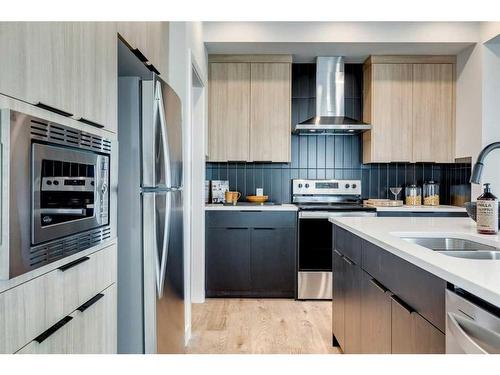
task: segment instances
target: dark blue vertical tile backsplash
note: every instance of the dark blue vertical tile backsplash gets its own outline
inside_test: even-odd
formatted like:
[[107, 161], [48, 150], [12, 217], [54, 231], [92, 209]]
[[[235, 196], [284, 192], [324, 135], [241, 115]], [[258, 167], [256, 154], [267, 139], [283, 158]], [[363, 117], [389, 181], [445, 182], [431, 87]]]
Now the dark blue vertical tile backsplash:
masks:
[[[441, 203], [446, 204], [460, 204], [470, 200], [470, 184], [471, 162], [450, 164], [418, 163], [414, 164], [398, 163], [362, 164], [362, 135], [292, 135], [291, 144], [291, 163], [206, 163], [206, 180], [229, 180], [230, 190], [241, 191], [242, 197], [255, 194], [256, 188], [262, 188], [271, 201], [278, 203], [291, 203], [291, 180], [297, 178], [320, 179], [358, 179], [362, 181], [362, 198], [394, 198], [389, 188], [393, 186], [405, 186], [415, 183], [420, 185], [431, 179], [440, 183]], [[315, 115], [315, 64], [292, 64], [292, 122], [299, 122]], [[361, 120], [362, 108], [362, 64], [345, 64], [345, 112], [347, 116]]]

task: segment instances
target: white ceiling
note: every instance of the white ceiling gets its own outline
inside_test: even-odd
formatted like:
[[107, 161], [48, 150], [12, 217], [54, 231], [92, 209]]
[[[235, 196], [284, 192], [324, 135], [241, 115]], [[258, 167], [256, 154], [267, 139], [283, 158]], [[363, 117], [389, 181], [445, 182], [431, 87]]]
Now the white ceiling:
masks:
[[298, 43], [290, 42], [205, 42], [209, 54], [292, 54], [295, 62], [312, 62], [316, 56], [346, 56], [346, 62], [362, 62], [370, 55], [405, 54], [454, 55], [475, 44], [474, 43], [458, 42], [438, 42], [432, 43], [428, 42], [418, 43], [339, 43], [317, 42], [302, 42]]

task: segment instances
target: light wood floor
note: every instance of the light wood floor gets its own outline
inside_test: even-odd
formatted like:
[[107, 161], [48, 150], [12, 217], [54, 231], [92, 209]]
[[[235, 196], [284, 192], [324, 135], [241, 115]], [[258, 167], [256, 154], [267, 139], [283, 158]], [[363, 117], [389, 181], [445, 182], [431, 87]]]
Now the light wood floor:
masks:
[[203, 353], [216, 354], [296, 354], [300, 353], [309, 354], [340, 353], [338, 349], [332, 346], [331, 325], [331, 302], [325, 301], [298, 301], [283, 299], [207, 299], [205, 304], [193, 304], [192, 317], [192, 338], [186, 352], [193, 354]]

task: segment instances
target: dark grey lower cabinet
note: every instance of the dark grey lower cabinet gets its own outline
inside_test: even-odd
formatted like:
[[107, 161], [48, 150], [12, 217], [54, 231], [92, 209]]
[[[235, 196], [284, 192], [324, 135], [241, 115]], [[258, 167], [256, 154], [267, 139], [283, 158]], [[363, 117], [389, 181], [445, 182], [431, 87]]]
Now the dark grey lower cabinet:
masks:
[[345, 348], [345, 274], [346, 264], [341, 253], [335, 250], [333, 251], [333, 278], [332, 301], [332, 323], [333, 333], [337, 341], [341, 348]]
[[206, 218], [206, 248], [205, 252], [206, 264], [206, 297], [272, 297], [295, 298], [296, 220], [296, 212], [276, 211], [255, 211], [207, 211]]
[[392, 315], [392, 324], [391, 328], [392, 334], [391, 352], [395, 354], [441, 354], [445, 353], [445, 335], [426, 320], [419, 314], [395, 298], [394, 298], [391, 305]]
[[344, 256], [343, 259], [345, 266], [344, 298], [345, 300], [345, 326], [344, 339], [345, 343], [343, 349], [345, 353], [361, 353], [361, 294], [362, 272], [361, 268], [348, 258]]
[[[334, 237], [333, 264], [332, 334], [345, 353], [415, 353], [430, 354], [445, 353], [444, 321], [445, 317], [444, 296], [446, 282], [426, 271], [344, 230], [339, 238]], [[361, 252], [361, 262], [354, 262], [347, 254], [355, 254]]]
[[375, 279], [371, 277], [368, 273], [362, 271], [361, 302], [361, 332], [362, 336], [361, 347], [361, 353], [370, 354], [386, 354], [391, 353], [391, 295], [389, 291]]
[[251, 260], [252, 290], [262, 296], [289, 297], [294, 297], [295, 273], [295, 236], [295, 228], [280, 228], [267, 227], [263, 228], [253, 228], [251, 235]]
[[251, 291], [251, 250], [250, 246], [251, 232], [250, 228], [229, 227], [227, 228], [212, 228], [206, 232], [206, 270], [207, 296], [214, 296], [237, 291]]

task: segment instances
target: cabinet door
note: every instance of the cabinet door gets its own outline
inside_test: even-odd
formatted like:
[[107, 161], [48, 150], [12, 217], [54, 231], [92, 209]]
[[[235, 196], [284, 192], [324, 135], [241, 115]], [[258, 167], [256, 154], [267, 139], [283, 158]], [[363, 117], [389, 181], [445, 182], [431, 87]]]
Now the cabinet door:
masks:
[[116, 27], [114, 23], [108, 22], [82, 22], [80, 23], [73, 23], [74, 47], [77, 57], [75, 63], [77, 73], [74, 78], [75, 84], [74, 98], [75, 102], [75, 117], [104, 127], [108, 130], [116, 132], [117, 124], [117, 48]]
[[250, 161], [249, 149], [250, 135], [250, 63], [210, 63], [209, 69], [209, 161]]
[[344, 256], [342, 259], [345, 263], [345, 292], [344, 296], [345, 300], [345, 345], [343, 349], [345, 353], [361, 353], [361, 295], [362, 271], [360, 267]]
[[372, 162], [412, 161], [412, 64], [372, 64], [368, 75], [365, 69], [365, 91], [364, 95], [367, 107], [364, 113], [364, 120], [372, 123], [372, 130], [363, 134], [363, 162]]
[[107, 289], [94, 297], [72, 314], [75, 318], [73, 337], [74, 341], [72, 345], [74, 353], [89, 354], [114, 354], [117, 350], [117, 315], [116, 292], [116, 284], [114, 284]]
[[112, 354], [116, 353], [116, 289], [114, 284], [111, 287], [100, 293], [82, 305], [70, 315], [62, 319], [55, 325], [51, 327], [41, 335], [17, 352], [17, 354]]
[[251, 265], [250, 229], [238, 227], [230, 228], [208, 228], [206, 234], [206, 286], [207, 296], [217, 296], [224, 292], [243, 292], [251, 290]]
[[275, 228], [271, 227], [267, 228], [252, 228], [251, 241], [251, 259], [252, 281], [252, 290], [265, 296], [288, 297], [293, 298], [295, 287], [295, 242], [296, 232], [295, 228]]
[[413, 162], [453, 162], [454, 148], [454, 103], [453, 64], [413, 64]]
[[24, 22], [0, 22], [0, 47], [3, 52], [0, 56], [0, 93], [6, 95], [19, 99], [27, 101], [29, 96], [30, 84], [26, 77], [28, 62], [28, 23]]
[[373, 279], [370, 275], [363, 271], [362, 276], [361, 318], [361, 339], [362, 353], [369, 354], [382, 354], [391, 353], [391, 301], [390, 294], [385, 287], [380, 284], [377, 280]]
[[415, 349], [413, 344], [415, 340], [413, 336], [414, 332], [412, 328], [412, 310], [393, 296], [391, 303], [391, 312], [392, 316], [391, 321], [391, 335], [392, 339], [391, 350], [392, 354], [413, 354]]
[[412, 310], [398, 299], [393, 296], [391, 307], [392, 309], [392, 354], [441, 354], [445, 352], [445, 335], [439, 330], [426, 320], [419, 314]]
[[332, 332], [341, 348], [345, 350], [345, 271], [346, 265], [341, 254], [335, 250], [333, 252], [333, 274], [332, 303]]
[[250, 160], [255, 161], [290, 162], [291, 134], [291, 63], [251, 63], [251, 108], [250, 155]]
[[445, 354], [445, 334], [439, 330], [417, 313], [413, 313], [413, 318], [412, 325], [414, 333], [414, 342], [415, 352], [421, 354]]

